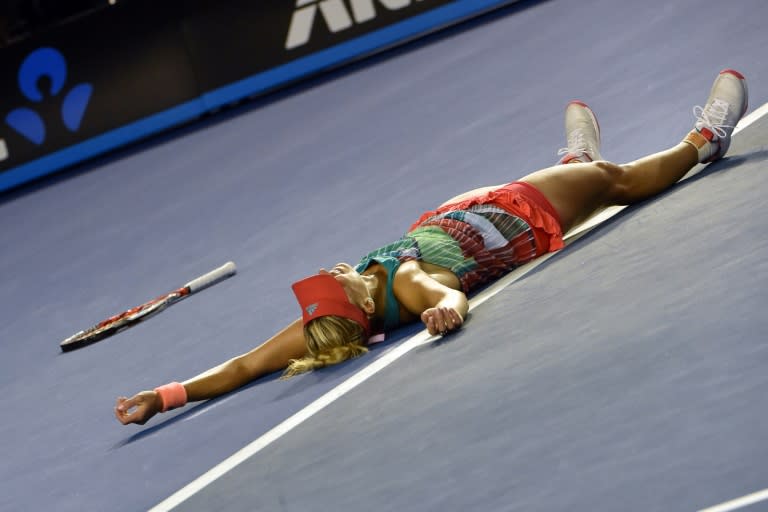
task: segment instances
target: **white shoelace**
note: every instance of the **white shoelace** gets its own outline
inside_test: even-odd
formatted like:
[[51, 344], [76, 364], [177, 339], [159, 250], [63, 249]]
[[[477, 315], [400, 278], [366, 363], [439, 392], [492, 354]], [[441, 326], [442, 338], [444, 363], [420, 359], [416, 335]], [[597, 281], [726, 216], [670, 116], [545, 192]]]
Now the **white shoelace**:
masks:
[[567, 147], [559, 149], [557, 155], [576, 154], [586, 154], [591, 157], [597, 153], [591, 143], [586, 138], [584, 134], [580, 129], [575, 129], [569, 135], [567, 141]]
[[693, 107], [693, 113], [697, 120], [697, 126], [699, 122], [705, 127], [722, 138], [727, 136], [725, 129], [735, 127], [724, 124], [729, 108], [729, 103], [719, 99], [715, 99], [712, 103], [703, 108], [697, 105]]

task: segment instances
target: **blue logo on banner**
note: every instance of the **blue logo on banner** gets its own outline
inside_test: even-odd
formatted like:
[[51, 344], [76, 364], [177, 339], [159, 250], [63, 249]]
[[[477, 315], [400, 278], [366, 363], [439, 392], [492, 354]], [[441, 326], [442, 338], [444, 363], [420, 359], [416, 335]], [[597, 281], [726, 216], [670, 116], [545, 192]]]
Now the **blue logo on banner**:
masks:
[[[40, 87], [40, 79], [47, 78], [50, 82], [50, 89], [49, 94], [54, 97], [62, 93], [67, 77], [67, 67], [65, 57], [56, 49], [44, 47], [36, 50], [26, 57], [19, 70], [18, 77], [19, 89], [26, 98], [32, 102], [39, 103], [43, 101], [45, 96]], [[62, 103], [61, 114], [64, 124], [70, 131], [75, 132], [79, 129], [83, 117], [93, 91], [92, 85], [88, 83], [82, 83], [73, 87], [64, 97]], [[37, 145], [41, 144], [45, 141], [46, 133], [45, 122], [37, 112], [29, 108], [21, 107], [13, 110], [5, 117], [5, 122], [18, 133]]]

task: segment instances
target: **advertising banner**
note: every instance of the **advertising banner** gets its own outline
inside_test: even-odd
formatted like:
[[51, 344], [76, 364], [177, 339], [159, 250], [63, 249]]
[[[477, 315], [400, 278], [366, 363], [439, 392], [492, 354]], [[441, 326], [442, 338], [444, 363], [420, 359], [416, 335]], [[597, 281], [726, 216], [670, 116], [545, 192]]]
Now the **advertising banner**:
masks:
[[516, 1], [509, 0], [265, 0], [258, 2], [235, 0], [220, 2], [209, 0], [188, 0], [188, 13], [184, 20], [187, 40], [202, 90], [202, 98], [207, 108], [216, 108], [249, 96], [266, 92], [271, 89], [422, 36], [428, 33]]
[[202, 90], [210, 92], [266, 71], [371, 33], [449, 3], [449, 0], [264, 0], [257, 2], [246, 0], [230, 0], [226, 2], [211, 0], [188, 0], [188, 13], [184, 21], [187, 40]]

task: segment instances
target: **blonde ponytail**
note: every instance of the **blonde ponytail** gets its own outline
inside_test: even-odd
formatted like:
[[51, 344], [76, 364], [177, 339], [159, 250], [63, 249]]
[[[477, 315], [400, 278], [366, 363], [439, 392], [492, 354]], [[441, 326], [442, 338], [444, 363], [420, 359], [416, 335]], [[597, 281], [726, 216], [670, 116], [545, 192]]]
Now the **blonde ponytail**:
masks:
[[363, 346], [365, 333], [361, 325], [346, 318], [335, 316], [324, 316], [308, 322], [304, 327], [304, 335], [309, 355], [303, 358], [292, 360], [281, 378], [287, 379], [296, 375], [342, 362], [359, 356], [369, 351]]

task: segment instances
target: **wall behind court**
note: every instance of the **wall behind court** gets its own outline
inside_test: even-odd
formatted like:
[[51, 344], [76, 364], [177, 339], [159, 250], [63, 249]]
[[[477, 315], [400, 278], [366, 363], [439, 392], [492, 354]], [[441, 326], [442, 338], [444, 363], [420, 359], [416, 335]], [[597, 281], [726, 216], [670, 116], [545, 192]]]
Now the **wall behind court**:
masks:
[[120, 0], [115, 4], [0, 49], [0, 188], [1, 192], [188, 121], [226, 105], [269, 92], [321, 72], [462, 21], [518, 0], [191, 0]]

